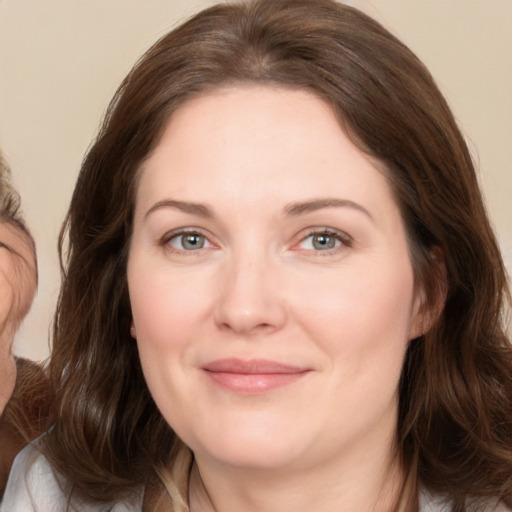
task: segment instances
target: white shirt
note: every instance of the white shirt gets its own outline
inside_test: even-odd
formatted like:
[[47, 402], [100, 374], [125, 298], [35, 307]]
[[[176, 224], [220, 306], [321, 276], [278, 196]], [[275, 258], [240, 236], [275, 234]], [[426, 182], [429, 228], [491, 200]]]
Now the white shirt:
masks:
[[47, 460], [34, 445], [30, 444], [20, 452], [14, 461], [0, 508], [2, 512], [129, 512], [140, 512], [142, 508], [143, 490], [133, 499], [111, 505], [105, 505], [77, 504], [69, 509], [66, 496], [62, 490], [58, 480]]
[[[66, 497], [62, 490], [54, 473], [45, 457], [31, 444], [21, 451], [15, 459], [1, 506], [1, 512], [68, 512]], [[84, 504], [76, 505], [70, 511], [87, 512], [140, 512], [142, 508], [143, 493], [142, 489], [132, 500], [128, 500], [111, 505], [98, 505]], [[422, 493], [420, 497], [420, 512], [451, 512], [450, 507], [442, 499], [433, 497], [427, 493]], [[489, 512], [512, 512], [510, 509], [501, 504], [496, 508], [488, 508]]]

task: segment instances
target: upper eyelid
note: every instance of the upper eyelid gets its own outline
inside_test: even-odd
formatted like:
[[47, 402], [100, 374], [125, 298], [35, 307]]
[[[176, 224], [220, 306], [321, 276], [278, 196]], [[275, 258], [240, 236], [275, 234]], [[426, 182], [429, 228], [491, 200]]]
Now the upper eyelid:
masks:
[[165, 238], [169, 239], [177, 236], [187, 234], [199, 234], [206, 237], [204, 238], [209, 238], [204, 229], [197, 227], [186, 227], [182, 228], [176, 228], [168, 231], [164, 233], [164, 235], [160, 238], [165, 239]]
[[338, 229], [327, 227], [313, 227], [307, 229], [305, 234], [303, 234], [299, 240], [299, 242], [311, 236], [325, 234], [338, 238], [343, 241], [351, 241], [354, 239], [349, 234], [344, 231]]

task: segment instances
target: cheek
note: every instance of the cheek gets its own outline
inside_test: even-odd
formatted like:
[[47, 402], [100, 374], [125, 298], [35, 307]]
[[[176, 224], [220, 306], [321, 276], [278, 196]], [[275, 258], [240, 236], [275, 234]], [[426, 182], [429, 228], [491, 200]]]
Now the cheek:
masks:
[[179, 391], [184, 386], [183, 361], [186, 355], [194, 324], [194, 311], [186, 297], [188, 294], [187, 287], [183, 291], [176, 280], [171, 284], [164, 274], [157, 275], [145, 267], [144, 272], [133, 267], [134, 272], [129, 273], [129, 288], [134, 330], [142, 368], [149, 390], [155, 402], [168, 422], [174, 421], [174, 414], [180, 417], [184, 414], [179, 397]]
[[4, 341], [0, 340], [2, 344], [0, 355], [0, 416], [14, 389], [16, 377], [16, 365], [14, 360], [10, 353], [10, 343], [9, 347], [5, 346]]
[[198, 343], [209, 338], [204, 330], [210, 309], [209, 305], [213, 292], [207, 290], [210, 280], [203, 276], [191, 275], [186, 269], [171, 272], [168, 267], [133, 260], [128, 267], [128, 279], [133, 321], [140, 359], [147, 383], [158, 405], [167, 403], [167, 396], [182, 388], [186, 378], [184, 369], [190, 367], [194, 357], [194, 350]]
[[157, 343], [165, 344], [186, 337], [187, 333], [192, 332], [206, 307], [206, 299], [208, 295], [204, 281], [190, 278], [185, 275], [168, 275], [164, 272], [151, 272], [147, 271], [134, 273], [134, 279], [129, 280], [130, 298], [134, 323], [137, 337]]
[[411, 266], [407, 258], [402, 262], [388, 261], [383, 257], [356, 265], [347, 265], [346, 269], [331, 273], [326, 280], [307, 280], [302, 283], [302, 292], [293, 294], [297, 317], [305, 330], [320, 343], [328, 345], [330, 351], [351, 352], [358, 353], [365, 350], [377, 352], [378, 348], [404, 351], [409, 338], [409, 331], [413, 316], [414, 282]]
[[[413, 277], [408, 265], [385, 265], [383, 261], [379, 264], [369, 265], [333, 276], [327, 289], [314, 293], [312, 285], [308, 301], [302, 300], [300, 306], [306, 313], [299, 316], [302, 327], [325, 355], [324, 367], [328, 369], [329, 381], [325, 388], [333, 390], [330, 396], [339, 407], [335, 407], [335, 424], [347, 429], [364, 430], [376, 418], [391, 410], [396, 402], [398, 386], [409, 337], [413, 297]], [[333, 407], [330, 402], [324, 409], [332, 415]], [[353, 424], [347, 425], [346, 416], [354, 418]]]

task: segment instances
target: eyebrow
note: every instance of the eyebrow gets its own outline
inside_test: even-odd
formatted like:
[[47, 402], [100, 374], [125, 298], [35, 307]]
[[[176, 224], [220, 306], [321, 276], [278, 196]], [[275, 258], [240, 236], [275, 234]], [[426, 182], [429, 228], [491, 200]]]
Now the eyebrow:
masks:
[[337, 208], [341, 207], [354, 209], [362, 213], [374, 222], [374, 219], [370, 212], [364, 207], [358, 203], [349, 200], [333, 198], [321, 198], [300, 202], [293, 202], [286, 205], [284, 209], [285, 216], [295, 216], [313, 212], [321, 209], [330, 208]]
[[[375, 220], [368, 210], [358, 203], [349, 200], [333, 198], [321, 198], [305, 201], [288, 203], [284, 208], [284, 214], [287, 216], [296, 216], [305, 214], [327, 208], [351, 208], [361, 212], [371, 220]], [[150, 214], [159, 209], [168, 208], [176, 209], [188, 214], [196, 215], [205, 218], [213, 218], [214, 214], [210, 208], [200, 203], [187, 202], [168, 199], [156, 202], [146, 213], [146, 219]]]
[[146, 212], [145, 216], [146, 218], [152, 213], [157, 210], [164, 208], [170, 208], [179, 210], [185, 213], [191, 214], [206, 218], [211, 218], [214, 216], [212, 210], [203, 204], [173, 200], [169, 199], [165, 199], [156, 203]]

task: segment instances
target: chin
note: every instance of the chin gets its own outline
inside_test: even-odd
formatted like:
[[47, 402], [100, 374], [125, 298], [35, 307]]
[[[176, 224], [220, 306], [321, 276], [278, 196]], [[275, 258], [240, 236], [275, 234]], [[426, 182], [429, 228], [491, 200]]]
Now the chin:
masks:
[[216, 459], [220, 463], [224, 465], [240, 469], [256, 471], [260, 470], [265, 471], [283, 469], [295, 466], [301, 460], [297, 452], [300, 450], [290, 450], [289, 447], [281, 446], [272, 446], [267, 443], [264, 447], [261, 443], [250, 448], [246, 445], [243, 447], [228, 446], [223, 450], [216, 449], [214, 453], [209, 452], [208, 457]]
[[290, 436], [291, 430], [282, 428], [265, 429], [261, 428], [257, 429], [252, 424], [252, 428], [240, 429], [226, 429], [221, 433], [213, 432], [205, 439], [189, 444], [197, 457], [202, 455], [211, 460], [215, 460], [223, 464], [241, 469], [262, 470], [278, 469], [293, 466], [304, 456], [306, 449], [311, 443], [299, 436]]

